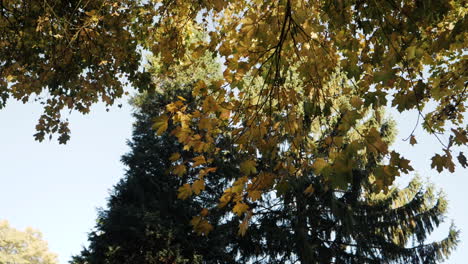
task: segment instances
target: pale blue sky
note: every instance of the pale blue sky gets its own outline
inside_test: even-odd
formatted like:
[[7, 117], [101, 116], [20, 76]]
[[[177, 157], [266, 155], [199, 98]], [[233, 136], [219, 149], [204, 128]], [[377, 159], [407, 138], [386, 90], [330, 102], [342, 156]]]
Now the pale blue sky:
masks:
[[[6, 108], [0, 111], [0, 121], [2, 125], [0, 132], [0, 219], [7, 219], [13, 227], [23, 229], [28, 225], [40, 230], [49, 244], [51, 250], [59, 255], [60, 263], [64, 264], [86, 244], [87, 234], [95, 224], [96, 208], [105, 205], [109, 190], [124, 175], [124, 168], [120, 161], [121, 155], [127, 152], [126, 140], [131, 137], [131, 107], [123, 99], [123, 108], [112, 107], [108, 113], [102, 105], [94, 106], [90, 114], [83, 116], [74, 112], [70, 117], [72, 134], [70, 142], [66, 145], [60, 145], [54, 140], [40, 143], [33, 140], [34, 127], [41, 112], [40, 106], [30, 103], [25, 105], [11, 100]], [[440, 145], [433, 137], [421, 136], [421, 129], [417, 130], [419, 144], [414, 147], [401, 140], [409, 135], [416, 121], [416, 113], [411, 113], [404, 116], [394, 116], [398, 123], [400, 132], [395, 147], [407, 158], [413, 161], [413, 166], [422, 177], [430, 176], [430, 180], [446, 192], [449, 200], [449, 219], [453, 219], [458, 227], [462, 230], [461, 243], [458, 249], [446, 263], [455, 264], [464, 264], [468, 255], [468, 194], [468, 170], [458, 167], [455, 174], [444, 173], [440, 174], [429, 168], [431, 154], [442, 149]], [[450, 220], [435, 234], [434, 238], [439, 238], [446, 234]], [[401, 182], [406, 182], [409, 177], [404, 177]]]

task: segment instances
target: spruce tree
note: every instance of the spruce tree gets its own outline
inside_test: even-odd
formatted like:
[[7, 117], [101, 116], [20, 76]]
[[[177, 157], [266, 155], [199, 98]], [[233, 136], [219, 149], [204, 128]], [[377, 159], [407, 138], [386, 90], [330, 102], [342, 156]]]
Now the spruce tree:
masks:
[[[288, 177], [276, 192], [266, 195], [260, 200], [250, 205], [255, 208], [256, 212], [243, 243], [239, 243], [236, 248], [244, 259], [253, 263], [301, 263], [314, 264], [331, 263], [338, 264], [367, 263], [372, 264], [395, 263], [404, 264], [408, 263], [417, 264], [442, 263], [456, 247], [459, 233], [452, 224], [445, 239], [427, 244], [428, 236], [444, 221], [447, 208], [447, 202], [443, 195], [435, 192], [433, 186], [422, 183], [419, 177], [414, 178], [405, 189], [394, 187], [387, 190], [379, 190], [374, 175], [381, 169], [382, 157], [373, 153], [365, 153], [362, 157], [362, 163], [354, 167], [350, 175], [351, 183], [337, 188], [337, 183], [330, 182], [326, 176], [326, 172], [319, 174], [310, 171], [299, 177]], [[379, 127], [379, 133], [389, 144], [393, 140], [394, 128], [391, 121], [377, 122], [375, 115], [360, 127]], [[323, 140], [334, 131], [325, 131], [319, 140]], [[348, 146], [349, 140], [345, 139], [342, 146], [344, 152]], [[323, 149], [323, 158], [326, 158], [326, 149]]]
[[[208, 73], [215, 79], [219, 72], [219, 65], [213, 63], [213, 58], [207, 55], [200, 59], [199, 63], [184, 71], [180, 71], [176, 79], [172, 78], [167, 82], [160, 80], [158, 92], [137, 95], [132, 102], [135, 107], [134, 115], [135, 120], [132, 138], [128, 143], [131, 151], [122, 157], [122, 162], [128, 167], [125, 176], [113, 189], [107, 203], [107, 208], [99, 211], [96, 227], [89, 235], [90, 245], [78, 255], [73, 257], [72, 264], [105, 264], [208, 263], [234, 263], [235, 255], [230, 250], [229, 244], [234, 238], [237, 227], [222, 221], [225, 210], [216, 210], [217, 198], [222, 192], [233, 171], [228, 162], [232, 157], [227, 154], [219, 156], [215, 162], [221, 168], [206, 177], [207, 185], [202, 194], [194, 198], [183, 200], [179, 199], [177, 190], [186, 184], [194, 183], [196, 171], [190, 171], [180, 177], [170, 174], [174, 152], [186, 157], [193, 157], [193, 153], [186, 151], [173, 135], [166, 133], [158, 136], [152, 128], [155, 118], [165, 109], [167, 104], [178, 97], [191, 101], [191, 88], [201, 75]], [[193, 229], [197, 224], [206, 225], [213, 230], [207, 235], [199, 235]], [[193, 216], [213, 208], [200, 223], [191, 222]]]
[[[319, 122], [328, 122], [328, 130], [322, 130], [310, 114], [310, 106], [304, 105], [304, 126], [308, 127], [321, 148], [309, 159], [327, 161], [331, 144], [338, 151], [358, 156], [349, 158], [360, 162], [349, 165], [345, 159], [340, 166], [353, 166], [350, 174], [348, 170], [342, 175], [330, 175], [326, 168], [300, 172], [300, 176], [284, 170], [284, 178], [266, 184], [269, 179], [263, 176], [262, 181], [250, 182], [247, 186], [274, 184], [274, 191], [247, 198], [250, 212], [235, 214], [237, 204], [228, 191], [236, 186], [235, 180], [245, 169], [237, 166], [243, 158], [243, 153], [231, 151], [232, 135], [229, 131], [214, 139], [219, 149], [212, 164], [217, 170], [206, 175], [199, 194], [191, 196], [200, 171], [192, 168], [179, 176], [170, 175], [176, 159], [193, 160], [197, 153], [186, 150], [173, 134], [165, 132], [158, 136], [153, 129], [154, 121], [174, 98], [185, 101], [188, 106], [195, 100], [191, 91], [198, 81], [210, 82], [216, 79], [218, 68], [209, 54], [199, 63], [176, 71], [165, 80], [155, 80], [160, 88], [154, 93], [137, 97], [134, 101], [136, 122], [132, 139], [129, 143], [132, 151], [121, 159], [129, 167], [125, 178], [116, 186], [109, 200], [107, 209], [101, 211], [95, 231], [90, 234], [90, 246], [74, 259], [75, 264], [114, 263], [262, 263], [416, 263], [440, 263], [456, 246], [459, 234], [452, 226], [446, 239], [439, 242], [426, 243], [428, 236], [444, 219], [447, 203], [443, 196], [435, 194], [433, 188], [414, 179], [406, 188], [385, 189], [380, 181], [388, 179], [386, 171], [392, 169], [378, 152], [355, 151], [355, 134], [339, 134], [339, 127], [349, 108], [349, 97], [339, 97], [335, 106], [343, 113]], [[374, 114], [356, 125], [356, 132], [373, 129], [389, 145], [393, 140], [395, 131], [391, 122], [383, 122]], [[258, 156], [256, 167], [259, 171], [267, 171], [272, 165], [286, 157]], [[408, 172], [412, 169], [396, 153], [391, 156]], [[286, 147], [294, 135], [282, 135]], [[340, 139], [340, 143], [327, 144], [329, 138]], [[189, 186], [190, 193], [186, 195], [184, 186]], [[152, 70], [158, 71], [156, 63]], [[285, 118], [280, 115], [271, 118]]]

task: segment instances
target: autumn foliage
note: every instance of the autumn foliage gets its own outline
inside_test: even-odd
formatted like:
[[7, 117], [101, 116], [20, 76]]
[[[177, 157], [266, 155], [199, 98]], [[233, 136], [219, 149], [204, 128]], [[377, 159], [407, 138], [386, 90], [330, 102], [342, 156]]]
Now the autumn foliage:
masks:
[[[192, 101], [180, 95], [166, 106], [165, 112], [154, 120], [154, 129], [159, 136], [168, 131], [184, 146], [182, 150], [196, 153], [188, 158], [176, 152], [171, 158], [174, 178], [197, 170], [197, 180], [180, 187], [178, 197], [184, 199], [203, 193], [206, 185], [205, 177], [218, 169], [212, 162], [223, 152], [235, 153], [239, 173], [219, 198], [219, 207], [232, 206], [232, 212], [244, 218], [239, 234], [244, 234], [250, 220], [256, 214], [252, 204], [264, 194], [289, 188], [293, 180], [313, 173], [333, 190], [346, 190], [352, 183], [352, 171], [370, 156], [381, 156], [382, 160], [373, 167], [370, 176], [374, 191], [388, 191], [395, 178], [412, 170], [409, 160], [389, 147], [376, 126], [362, 126], [370, 116], [381, 122], [381, 107], [391, 107], [401, 112], [414, 111], [419, 117], [417, 126], [437, 138], [440, 143], [430, 165], [438, 171], [455, 171], [455, 161], [464, 167], [468, 166], [465, 154], [453, 150], [458, 147], [466, 147], [468, 141], [466, 120], [467, 92], [466, 60], [467, 32], [467, 9], [465, 1], [349, 0], [317, 1], [282, 0], [188, 1], [168, 0], [146, 1], [59, 1], [28, 1], [10, 0], [1, 2], [0, 31], [0, 104], [10, 97], [27, 102], [31, 97], [44, 103], [44, 113], [38, 121], [36, 138], [41, 140], [47, 135], [59, 133], [61, 143], [69, 139], [67, 121], [62, 118], [62, 110], [74, 109], [87, 114], [91, 105], [99, 101], [111, 104], [122, 95], [127, 81], [142, 90], [151, 91], [160, 87], [160, 82], [167, 82], [208, 54], [224, 64], [222, 77], [217, 79], [200, 78], [191, 91]], [[142, 53], [151, 54], [158, 69], [143, 70]], [[200, 226], [203, 213], [191, 220], [194, 227]], [[218, 145], [221, 138], [228, 138], [231, 143], [228, 147]], [[418, 135], [411, 133], [409, 143], [417, 144]], [[210, 229], [205, 226], [199, 233], [208, 233]]]

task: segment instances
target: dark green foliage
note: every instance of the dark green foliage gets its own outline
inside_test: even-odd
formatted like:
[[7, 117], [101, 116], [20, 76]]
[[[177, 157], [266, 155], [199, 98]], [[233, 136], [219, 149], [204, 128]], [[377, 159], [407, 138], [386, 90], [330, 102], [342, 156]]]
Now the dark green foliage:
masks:
[[[280, 193], [264, 196], [263, 200], [253, 205], [257, 212], [246, 236], [237, 248], [245, 258], [256, 263], [308, 263], [312, 264], [331, 263], [339, 264], [364, 263], [400, 263], [425, 264], [440, 263], [450, 255], [457, 245], [459, 232], [452, 226], [446, 238], [438, 242], [426, 243], [431, 232], [443, 222], [447, 206], [447, 202], [441, 194], [435, 195], [432, 186], [423, 185], [417, 177], [404, 189], [392, 188], [386, 194], [373, 192], [375, 187], [371, 174], [377, 165], [382, 162], [380, 157], [375, 157], [372, 153], [363, 158], [362, 166], [352, 169], [352, 183], [344, 190], [332, 189], [323, 177], [310, 173], [305, 176], [297, 178], [289, 177], [286, 189]], [[381, 126], [381, 136], [392, 142], [393, 126], [386, 123]], [[308, 186], [312, 191], [304, 192]]]
[[[300, 177], [291, 176], [283, 178], [284, 184], [278, 183], [275, 191], [264, 193], [260, 200], [248, 202], [254, 213], [245, 236], [237, 235], [240, 221], [244, 218], [231, 213], [234, 204], [230, 203], [222, 208], [218, 207], [219, 199], [228, 185], [240, 174], [237, 161], [242, 159], [241, 154], [228, 151], [231, 144], [228, 132], [215, 140], [223, 151], [218, 153], [213, 163], [218, 170], [205, 176], [205, 189], [200, 195], [184, 200], [177, 199], [177, 189], [184, 184], [197, 180], [198, 169], [190, 169], [182, 178], [170, 174], [171, 162], [168, 158], [174, 153], [179, 152], [184, 160], [191, 160], [196, 154], [185, 150], [175, 137], [167, 133], [157, 136], [152, 128], [155, 117], [159, 116], [167, 104], [179, 96], [190, 102], [195, 100], [191, 94], [191, 85], [199, 77], [201, 67], [190, 75], [183, 71], [177, 73], [179, 79], [159, 80], [160, 91], [138, 97], [134, 100], [136, 121], [132, 139], [129, 143], [132, 151], [121, 159], [128, 167], [126, 175], [114, 189], [108, 203], [108, 208], [100, 212], [96, 229], [89, 236], [90, 246], [71, 262], [75, 264], [232, 263], [333, 263], [337, 264], [366, 263], [418, 263], [425, 264], [440, 263], [456, 246], [459, 234], [452, 226], [446, 239], [439, 242], [425, 243], [429, 235], [444, 219], [447, 201], [440, 195], [435, 195], [432, 187], [423, 185], [417, 178], [404, 189], [392, 188], [386, 194], [377, 192], [373, 173], [383, 161], [381, 155], [372, 152], [360, 154], [361, 163], [353, 169], [350, 175], [351, 182], [346, 188], [338, 189], [322, 175], [307, 171]], [[192, 217], [198, 215], [204, 207], [210, 210], [207, 220], [215, 227], [207, 236], [198, 236], [189, 224]], [[394, 126], [389, 122], [382, 123], [374, 117], [360, 125], [366, 128], [373, 127], [380, 128], [380, 136], [389, 144], [394, 138]], [[267, 157], [259, 157], [257, 168], [267, 167], [270, 161]], [[209, 72], [216, 73], [216, 67], [208, 59]], [[333, 129], [322, 133], [320, 140], [334, 133]], [[350, 140], [345, 138], [342, 148], [346, 148]], [[327, 150], [323, 148], [323, 158], [327, 157]]]
[[[253, 226], [249, 228], [250, 241], [260, 241], [257, 252], [251, 247], [242, 248], [243, 255], [254, 255], [256, 259], [269, 258], [261, 263], [311, 263], [441, 263], [457, 245], [458, 232], [452, 227], [447, 238], [439, 242], [424, 244], [428, 236], [443, 220], [447, 202], [441, 197], [433, 198], [431, 189], [424, 189], [421, 183], [416, 180], [403, 190], [392, 189], [387, 195], [365, 195], [362, 190], [352, 190], [340, 192], [327, 189], [322, 183], [312, 180], [298, 180], [283, 198], [272, 199], [268, 204], [275, 206], [258, 215]], [[314, 185], [314, 193], [310, 195], [303, 193], [303, 186]], [[356, 176], [356, 186], [363, 184]], [[356, 175], [364, 175], [360, 172], [356, 170]]]
[[[215, 205], [216, 201], [210, 200], [210, 194], [223, 191], [222, 184], [211, 181], [210, 186], [202, 196], [191, 200], [184, 200], [177, 199], [177, 188], [190, 181], [192, 176], [178, 177], [169, 174], [170, 163], [169, 158], [172, 153], [181, 152], [181, 145], [177, 143], [175, 138], [169, 135], [156, 136], [151, 128], [153, 119], [167, 102], [167, 95], [156, 94], [146, 96], [135, 115], [137, 121], [135, 125], [132, 140], [128, 143], [132, 151], [122, 157], [122, 161], [128, 168], [126, 175], [115, 187], [109, 199], [107, 209], [100, 211], [96, 228], [89, 236], [90, 246], [82, 252], [80, 256], [75, 257], [72, 263], [86, 263], [95, 264], [113, 263], [117, 264], [134, 263], [148, 264], [159, 263], [203, 263], [231, 263], [234, 259], [227, 252], [230, 232], [226, 232], [226, 228], [219, 224], [215, 230], [207, 236], [198, 236], [189, 224], [192, 217], [200, 212], [202, 208]], [[209, 217], [213, 224], [220, 222], [221, 214], [212, 213]], [[182, 153], [187, 156], [191, 153]]]
[[[182, 146], [171, 135], [156, 136], [151, 127], [154, 119], [172, 96], [179, 95], [193, 101], [189, 93], [175, 88], [161, 93], [143, 96], [135, 103], [138, 107], [133, 136], [129, 144], [131, 151], [121, 159], [129, 167], [126, 176], [115, 188], [109, 200], [107, 209], [100, 212], [96, 230], [90, 234], [90, 246], [72, 261], [76, 264], [127, 263], [326, 263], [440, 263], [457, 246], [458, 232], [451, 228], [448, 236], [443, 241], [425, 244], [429, 234], [443, 221], [447, 203], [441, 195], [435, 195], [431, 187], [425, 187], [418, 179], [414, 180], [404, 189], [390, 189], [387, 194], [375, 194], [371, 174], [376, 165], [381, 162], [381, 158], [368, 154], [359, 168], [353, 170], [353, 180], [346, 190], [333, 190], [323, 178], [311, 172], [305, 177], [287, 179], [288, 187], [281, 191], [263, 195], [261, 199], [249, 205], [256, 211], [245, 237], [236, 235], [241, 218], [227, 212], [233, 209], [231, 204], [221, 209], [217, 207], [218, 199], [228, 183], [239, 171], [231, 163], [236, 157], [228, 152], [219, 155], [215, 162], [218, 172], [206, 176], [206, 190], [200, 195], [188, 200], [177, 199], [177, 189], [185, 183], [193, 182], [197, 171], [190, 171], [183, 177], [169, 175], [170, 162], [168, 157], [173, 153], [178, 152], [187, 157], [192, 157], [193, 153], [182, 151]], [[207, 236], [198, 236], [188, 223], [203, 207], [211, 210], [208, 219], [215, 229]], [[381, 127], [381, 135], [389, 141], [393, 138], [393, 126], [385, 122]], [[217, 140], [221, 146], [230, 143], [226, 137]], [[313, 192], [303, 193], [307, 186], [312, 186]]]

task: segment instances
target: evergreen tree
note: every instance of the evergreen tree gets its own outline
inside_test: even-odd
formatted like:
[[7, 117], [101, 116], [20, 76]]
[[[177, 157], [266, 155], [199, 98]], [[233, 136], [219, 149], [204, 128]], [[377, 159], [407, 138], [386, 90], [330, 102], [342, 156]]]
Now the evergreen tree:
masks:
[[[215, 78], [219, 72], [218, 66], [210, 56], [204, 56], [197, 65], [180, 72], [176, 78], [166, 82], [159, 79], [160, 89], [156, 93], [139, 95], [132, 101], [136, 109], [134, 113], [135, 121], [132, 138], [128, 144], [132, 150], [122, 157], [122, 161], [128, 168], [125, 176], [112, 190], [106, 209], [100, 211], [95, 229], [89, 236], [90, 245], [70, 262], [77, 264], [119, 264], [192, 263], [234, 263], [235, 256], [229, 249], [237, 227], [222, 222], [224, 210], [213, 210], [197, 223], [191, 221], [193, 216], [216, 207], [218, 197], [222, 192], [232, 170], [228, 163], [230, 156], [221, 154], [216, 161], [220, 169], [206, 176], [207, 185], [202, 194], [195, 198], [183, 200], [179, 199], [177, 190], [186, 184], [195, 182], [197, 171], [189, 171], [184, 176], [178, 177], [170, 174], [174, 153], [179, 153], [186, 158], [193, 157], [193, 153], [184, 150], [175, 137], [167, 133], [158, 136], [152, 128], [155, 119], [176, 96], [192, 101], [190, 90], [201, 74], [209, 73]], [[197, 227], [211, 230], [208, 236], [200, 236], [193, 230]]]
[[[156, 80], [160, 88], [158, 92], [138, 97], [134, 102], [137, 107], [134, 133], [130, 142], [131, 152], [123, 157], [123, 162], [129, 167], [125, 178], [116, 186], [108, 204], [108, 209], [101, 211], [96, 229], [90, 236], [91, 245], [73, 260], [75, 264], [114, 263], [342, 263], [438, 263], [450, 254], [457, 244], [458, 232], [451, 228], [448, 236], [443, 241], [425, 244], [428, 235], [443, 221], [447, 203], [442, 196], [434, 194], [432, 187], [426, 187], [416, 179], [405, 189], [385, 189], [380, 181], [389, 177], [385, 171], [394, 169], [391, 165], [399, 166], [409, 172], [411, 169], [404, 159], [392, 151], [392, 162], [387, 166], [378, 151], [357, 151], [353, 133], [341, 134], [338, 129], [349, 108], [349, 97], [342, 97], [336, 100], [335, 107], [343, 113], [321, 121], [304, 118], [304, 126], [308, 127], [321, 148], [314, 157], [314, 170], [302, 171], [300, 175], [285, 170], [283, 180], [274, 182], [275, 190], [254, 196], [249, 192], [246, 200], [249, 211], [245, 211], [235, 194], [235, 189], [245, 185], [254, 190], [273, 183], [265, 174], [256, 181], [239, 181], [238, 176], [251, 168], [236, 166], [244, 153], [231, 151], [232, 133], [226, 133], [214, 140], [220, 150], [212, 163], [217, 168], [216, 172], [205, 174], [203, 186], [196, 185], [200, 170], [183, 166], [186, 171], [179, 176], [169, 175], [177, 160], [195, 160], [196, 152], [184, 150], [184, 145], [166, 131], [158, 136], [152, 128], [154, 121], [174, 98], [185, 101], [188, 107], [195, 99], [190, 91], [199, 80], [210, 82], [205, 76], [212, 76], [216, 81], [216, 63], [206, 55], [201, 64], [188, 69], [182, 69], [166, 80]], [[389, 145], [393, 140], [394, 129], [391, 122], [382, 122], [375, 114], [360, 122], [355, 131], [373, 130]], [[334, 163], [337, 167], [352, 166], [351, 174], [346, 170], [340, 175], [331, 175], [331, 169], [317, 161], [327, 162], [333, 146], [334, 151], [357, 155], [349, 159], [360, 163], [350, 163], [344, 159]], [[264, 172], [286, 157], [258, 156], [256, 168]], [[329, 130], [321, 130], [317, 123], [328, 122]], [[285, 147], [294, 135], [282, 135]], [[329, 137], [339, 141], [329, 145]], [[305, 118], [309, 107], [304, 106]], [[272, 116], [279, 119], [284, 116]]]
[[[349, 177], [351, 184], [337, 188], [337, 184], [327, 180], [326, 172], [309, 172], [299, 177], [288, 177], [277, 191], [264, 196], [258, 201], [250, 205], [256, 212], [243, 243], [239, 243], [236, 248], [246, 262], [259, 263], [296, 263], [319, 264], [325, 263], [344, 264], [359, 263], [380, 264], [384, 263], [419, 264], [440, 263], [447, 258], [457, 245], [459, 232], [452, 225], [446, 238], [439, 242], [426, 243], [428, 237], [444, 220], [447, 207], [447, 202], [442, 194], [435, 194], [432, 186], [423, 184], [417, 176], [403, 189], [394, 187], [384, 192], [379, 190], [374, 175], [382, 169], [392, 169], [381, 165], [383, 159], [375, 153], [362, 154], [362, 163], [354, 167]], [[374, 116], [361, 125], [361, 129], [376, 126], [380, 128], [380, 136], [390, 144], [393, 139], [394, 127], [390, 121], [379, 123]], [[349, 140], [345, 139], [341, 147], [344, 152], [349, 146]], [[326, 131], [319, 140], [323, 140], [334, 131]], [[322, 149], [323, 153], [326, 160], [326, 149]]]

